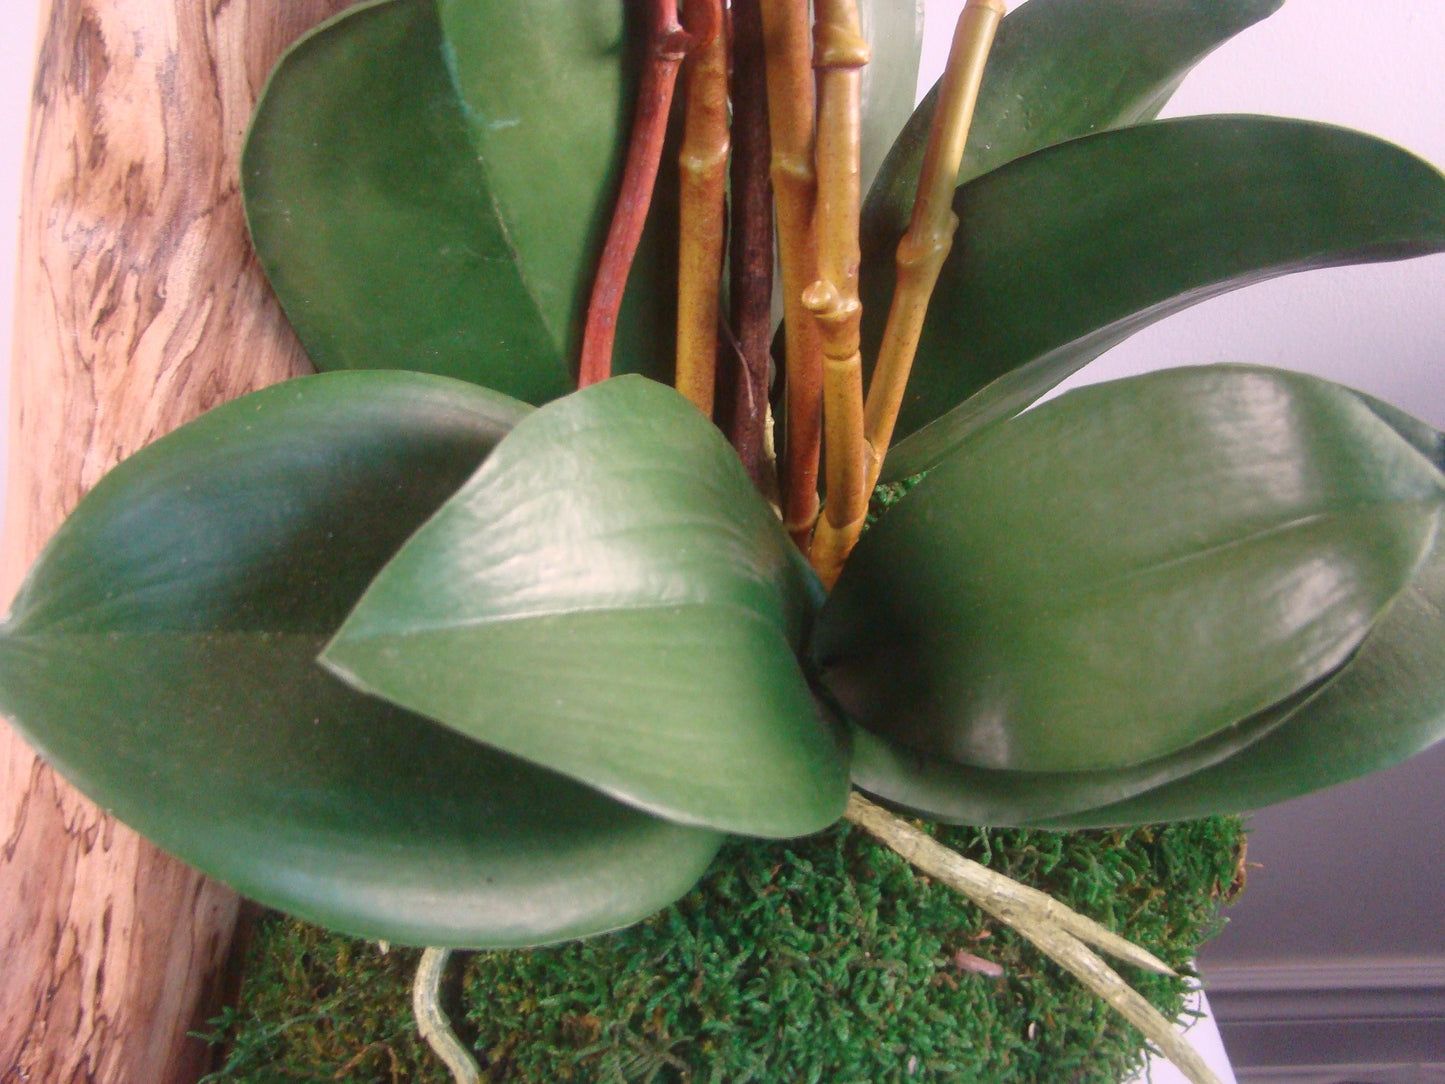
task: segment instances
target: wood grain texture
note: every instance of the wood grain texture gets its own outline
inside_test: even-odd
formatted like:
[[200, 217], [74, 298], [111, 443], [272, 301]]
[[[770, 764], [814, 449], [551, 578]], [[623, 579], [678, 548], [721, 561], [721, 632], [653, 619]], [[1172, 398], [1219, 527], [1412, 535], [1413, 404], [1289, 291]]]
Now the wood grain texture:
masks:
[[[290, 40], [346, 3], [341, 0], [52, 0], [42, 8], [22, 205], [12, 385], [9, 490], [0, 561], [0, 596], [9, 599], [41, 547], [83, 494], [113, 465], [148, 442], [224, 400], [306, 370], [306, 363], [249, 251], [238, 191], [239, 146], [255, 99], [274, 60]], [[160, 852], [92, 806], [38, 760], [7, 725], [0, 728], [0, 1082], [165, 1084], [196, 1079], [205, 1051], [185, 1035], [208, 1013], [239, 905], [233, 893]]]

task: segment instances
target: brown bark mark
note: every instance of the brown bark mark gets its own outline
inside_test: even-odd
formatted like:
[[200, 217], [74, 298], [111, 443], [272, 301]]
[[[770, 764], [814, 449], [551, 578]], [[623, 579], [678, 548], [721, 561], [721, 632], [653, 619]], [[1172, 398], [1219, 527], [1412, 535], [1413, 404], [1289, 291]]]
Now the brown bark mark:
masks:
[[[0, 595], [8, 599], [50, 535], [83, 495], [114, 464], [158, 436], [228, 398], [306, 371], [307, 365], [252, 257], [245, 232], [237, 181], [241, 138], [265, 75], [286, 43], [345, 4], [342, 0], [53, 0], [42, 13], [23, 197], [12, 380], [9, 496], [0, 561]], [[204, 1019], [237, 912], [235, 895], [152, 847], [94, 807], [45, 767], [7, 726], [0, 726], [0, 1082], [182, 1082], [199, 1075], [205, 1050], [185, 1035]]]

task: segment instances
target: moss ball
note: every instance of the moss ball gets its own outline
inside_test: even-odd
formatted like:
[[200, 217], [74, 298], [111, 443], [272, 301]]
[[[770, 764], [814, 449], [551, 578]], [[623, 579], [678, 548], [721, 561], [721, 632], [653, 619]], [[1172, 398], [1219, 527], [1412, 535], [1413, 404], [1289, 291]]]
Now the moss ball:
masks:
[[[839, 826], [815, 836], [786, 842], [732, 841], [694, 892], [648, 920], [616, 934], [540, 949], [469, 954], [453, 962], [449, 1010], [494, 1084], [659, 1084], [987, 1082], [1117, 1082], [1142, 1062], [1143, 1038], [1075, 980], [948, 888], [933, 883], [858, 830]], [[417, 954], [356, 941], [273, 915], [256, 929], [240, 1004], [213, 1028], [223, 1067], [207, 1080], [268, 1084], [281, 1081], [430, 1082], [450, 1079], [414, 1036], [408, 989]], [[1244, 832], [1236, 817], [1129, 830], [1073, 833], [941, 828], [940, 840], [1001, 872], [1043, 890], [1186, 969], [1201, 943], [1221, 928], [1220, 907], [1235, 892]], [[1186, 983], [1119, 966], [1124, 976], [1170, 1017], [1182, 1010]]]

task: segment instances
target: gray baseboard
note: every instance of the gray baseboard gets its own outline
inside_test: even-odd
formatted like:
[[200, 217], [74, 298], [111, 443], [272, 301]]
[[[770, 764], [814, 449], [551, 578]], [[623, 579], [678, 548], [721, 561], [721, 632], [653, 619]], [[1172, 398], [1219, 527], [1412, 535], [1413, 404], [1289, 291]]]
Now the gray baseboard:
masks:
[[1219, 967], [1206, 970], [1204, 985], [1240, 1084], [1445, 1084], [1445, 958], [1349, 959], [1316, 963]]

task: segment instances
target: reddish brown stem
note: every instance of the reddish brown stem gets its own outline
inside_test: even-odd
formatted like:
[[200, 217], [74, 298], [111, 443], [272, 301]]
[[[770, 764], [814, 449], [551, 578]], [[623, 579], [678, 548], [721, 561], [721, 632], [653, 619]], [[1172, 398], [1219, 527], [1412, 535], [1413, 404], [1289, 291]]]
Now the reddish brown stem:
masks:
[[[579, 387], [586, 387], [609, 377], [617, 319], [630, 269], [640, 240], [657, 176], [678, 69], [695, 38], [678, 21], [676, 0], [654, 0], [650, 7], [651, 19], [648, 50], [637, 98], [637, 106], [620, 191], [592, 290], [584, 332], [579, 371]], [[704, 26], [698, 36], [711, 38]]]
[[763, 30], [758, 0], [732, 0], [733, 69], [732, 78], [733, 127], [731, 177], [730, 300], [734, 343], [725, 343], [720, 367], [719, 420], [755, 484], [766, 494], [774, 493], [776, 481], [768, 454], [766, 434], [771, 338], [771, 303], [774, 264], [767, 96], [763, 60]]

